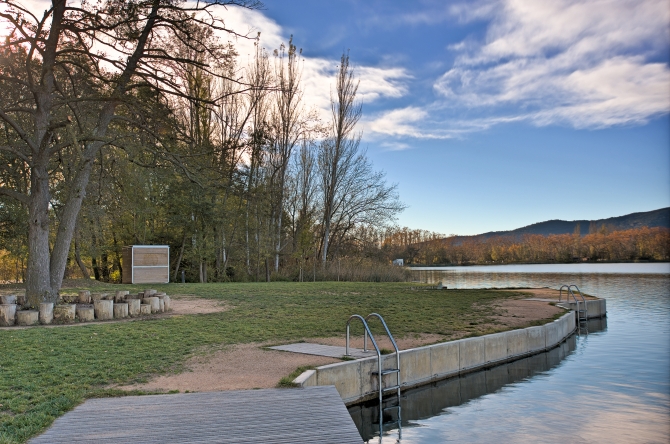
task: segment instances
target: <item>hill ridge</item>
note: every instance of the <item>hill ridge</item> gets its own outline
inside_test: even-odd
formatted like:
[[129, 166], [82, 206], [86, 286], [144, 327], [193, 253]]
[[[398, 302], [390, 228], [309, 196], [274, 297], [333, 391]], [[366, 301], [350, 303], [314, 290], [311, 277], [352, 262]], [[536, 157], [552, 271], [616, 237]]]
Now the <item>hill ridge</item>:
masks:
[[527, 234], [538, 234], [546, 236], [557, 234], [573, 234], [578, 225], [582, 236], [599, 230], [603, 225], [610, 231], [617, 231], [645, 227], [661, 227], [670, 228], [670, 207], [665, 207], [660, 209], [644, 212], [636, 212], [621, 216], [617, 216], [603, 219], [589, 220], [576, 220], [570, 221], [558, 219], [553, 219], [532, 224], [512, 230], [502, 231], [494, 231], [468, 236], [456, 236], [456, 238], [478, 238], [484, 240], [493, 237], [505, 236], [516, 237], [520, 237]]

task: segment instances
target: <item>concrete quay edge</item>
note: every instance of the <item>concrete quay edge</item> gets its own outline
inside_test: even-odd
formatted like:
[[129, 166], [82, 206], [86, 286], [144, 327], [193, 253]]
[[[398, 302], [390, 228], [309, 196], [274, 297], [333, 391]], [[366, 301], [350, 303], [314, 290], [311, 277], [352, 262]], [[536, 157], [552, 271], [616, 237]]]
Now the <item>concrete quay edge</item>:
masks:
[[[541, 326], [535, 326], [419, 347], [400, 351], [401, 391], [437, 381], [485, 369], [547, 351], [558, 346], [576, 331], [576, 317], [574, 311], [569, 311], [557, 319]], [[376, 375], [370, 374], [377, 369], [377, 356], [325, 365], [305, 372], [293, 381], [299, 387], [334, 385], [346, 405], [353, 405], [370, 399], [374, 399], [378, 396]], [[590, 318], [598, 318], [606, 316], [606, 304], [604, 299], [598, 299], [587, 305]], [[394, 368], [396, 364], [395, 354], [382, 356], [382, 368]], [[384, 376], [384, 386], [395, 385], [396, 376], [393, 374]]]

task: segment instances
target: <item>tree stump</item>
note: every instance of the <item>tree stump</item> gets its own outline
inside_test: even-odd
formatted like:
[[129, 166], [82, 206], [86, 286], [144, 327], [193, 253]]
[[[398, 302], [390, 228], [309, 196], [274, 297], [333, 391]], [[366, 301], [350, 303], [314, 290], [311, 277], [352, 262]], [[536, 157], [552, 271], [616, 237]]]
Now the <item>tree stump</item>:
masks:
[[114, 317], [116, 319], [118, 319], [127, 318], [129, 313], [129, 307], [128, 303], [115, 303], [113, 307]]
[[125, 302], [129, 293], [129, 291], [122, 290], [117, 290], [119, 291], [116, 291], [115, 297], [114, 299], [115, 303], [121, 303]]
[[16, 312], [17, 306], [16, 304], [0, 304], [0, 326], [11, 326], [15, 325]]
[[78, 303], [81, 304], [90, 304], [91, 302], [91, 295], [90, 291], [86, 290], [83, 290], [78, 292]]
[[150, 315], [151, 313], [151, 305], [149, 304], [141, 304], [140, 307], [140, 314], [143, 315]]
[[40, 303], [39, 310], [39, 320], [41, 324], [47, 325], [52, 323], [53, 319], [53, 313], [54, 303]]
[[154, 296], [157, 294], [157, 290], [153, 289], [149, 289], [144, 291], [144, 297], [146, 298]]
[[92, 302], [94, 302], [99, 301], [104, 299], [104, 293], [93, 293], [92, 292], [91, 297]]
[[37, 324], [39, 321], [39, 310], [19, 310], [16, 314], [16, 321], [18, 325], [23, 326], [28, 326]]
[[128, 315], [131, 317], [136, 317], [140, 315], [140, 309], [141, 301], [138, 299], [129, 299], [127, 300], [128, 306]]
[[164, 303], [165, 310], [166, 312], [171, 311], [171, 300], [169, 296], [167, 295], [165, 295], [163, 299]]
[[17, 296], [15, 295], [4, 295], [0, 296], [0, 304], [4, 305], [8, 305], [17, 304]]
[[75, 318], [76, 310], [76, 304], [64, 304], [62, 305], [58, 305], [53, 308], [53, 319], [55, 323], [65, 324], [74, 322]]
[[149, 305], [151, 308], [151, 313], [156, 313], [160, 311], [160, 307], [159, 298], [157, 297], [146, 297], [141, 301], [145, 304]]
[[99, 320], [109, 320], [113, 319], [113, 304], [114, 304], [113, 300], [99, 300], [94, 302], [95, 318]]
[[78, 295], [68, 294], [64, 294], [60, 296], [60, 299], [64, 305], [75, 304], [76, 304], [79, 298], [79, 296]]
[[103, 297], [101, 298], [104, 300], [109, 300], [114, 301], [114, 295], [106, 293], [102, 293]]
[[93, 306], [91, 305], [78, 304], [76, 308], [76, 315], [80, 322], [90, 322], [95, 320], [95, 311]]

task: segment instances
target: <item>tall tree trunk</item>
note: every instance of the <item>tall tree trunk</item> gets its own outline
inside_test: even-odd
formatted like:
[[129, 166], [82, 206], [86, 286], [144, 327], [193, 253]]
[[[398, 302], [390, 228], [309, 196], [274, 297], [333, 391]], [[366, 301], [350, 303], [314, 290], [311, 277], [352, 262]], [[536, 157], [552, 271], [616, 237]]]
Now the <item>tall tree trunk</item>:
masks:
[[28, 305], [37, 308], [41, 302], [55, 302], [58, 297], [58, 289], [52, 289], [50, 278], [49, 267], [50, 250], [49, 245], [49, 205], [50, 197], [47, 161], [37, 162], [31, 170], [31, 197], [29, 205], [28, 242], [28, 255], [27, 274], [29, 278], [26, 283], [26, 293]]
[[92, 267], [94, 274], [94, 278], [96, 281], [100, 281], [101, 280], [101, 276], [99, 267], [97, 263], [97, 260], [95, 256], [93, 256], [92, 259]]
[[109, 266], [108, 255], [105, 251], [101, 255], [101, 269], [102, 281], [105, 282], [110, 282], [110, 273]]
[[177, 282], [179, 267], [180, 269], [181, 260], [182, 262], [185, 247], [186, 235], [185, 233], [182, 240], [182, 242], [179, 255], [176, 263], [174, 275], [174, 281]]
[[93, 221], [91, 221], [91, 235], [92, 251], [93, 249], [92, 256], [92, 267], [94, 274], [94, 278], [97, 282], [101, 280], [101, 274], [100, 269], [97, 258], [98, 256], [98, 246], [97, 227]]
[[155, 0], [152, 5], [152, 9], [133, 53], [128, 59], [125, 69], [118, 78], [113, 94], [114, 100], [107, 101], [101, 109], [93, 135], [97, 140], [86, 145], [78, 171], [68, 189], [68, 198], [63, 208], [52, 252], [49, 248], [49, 186], [48, 161], [52, 142], [50, 129], [52, 106], [52, 95], [55, 88], [54, 67], [56, 63], [56, 55], [62, 30], [62, 21], [66, 7], [66, 0], [53, 0], [52, 25], [42, 53], [42, 80], [36, 92], [35, 135], [34, 141], [40, 141], [33, 147], [33, 165], [31, 169], [31, 193], [29, 201], [29, 259], [27, 277], [26, 295], [30, 305], [35, 306], [41, 301], [55, 302], [62, 283], [76, 223], [89, 180], [94, 158], [104, 143], [100, 140], [106, 133], [120, 99], [125, 95], [127, 86], [130, 82], [144, 53], [147, 41], [157, 19], [160, 2]]
[[90, 279], [90, 275], [86, 267], [81, 258], [80, 252], [79, 241], [78, 230], [76, 230], [74, 238], [74, 253], [75, 259], [80, 270], [82, 275], [82, 279]]
[[114, 250], [114, 259], [115, 265], [116, 265], [119, 272], [119, 276], [122, 276], [123, 272], [121, 258], [122, 255], [120, 250], [118, 244], [115, 232], [116, 231], [112, 230], [112, 234]]

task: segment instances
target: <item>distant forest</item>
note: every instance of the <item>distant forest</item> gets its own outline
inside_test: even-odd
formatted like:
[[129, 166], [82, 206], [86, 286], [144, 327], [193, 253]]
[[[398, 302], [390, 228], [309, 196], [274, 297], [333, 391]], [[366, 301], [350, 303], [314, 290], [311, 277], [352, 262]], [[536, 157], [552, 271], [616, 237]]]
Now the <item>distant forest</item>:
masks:
[[503, 235], [484, 237], [463, 237], [455, 236], [443, 238], [435, 233], [417, 231], [411, 232], [399, 231], [385, 240], [385, 249], [392, 255], [404, 258], [407, 265], [466, 265], [532, 263], [560, 263], [602, 261], [620, 262], [635, 261], [670, 261], [670, 229], [663, 227], [648, 228], [644, 227], [625, 230], [611, 231], [604, 225], [596, 231], [582, 236], [578, 228], [573, 234], [553, 234], [549, 235], [527, 234], [515, 236]]

